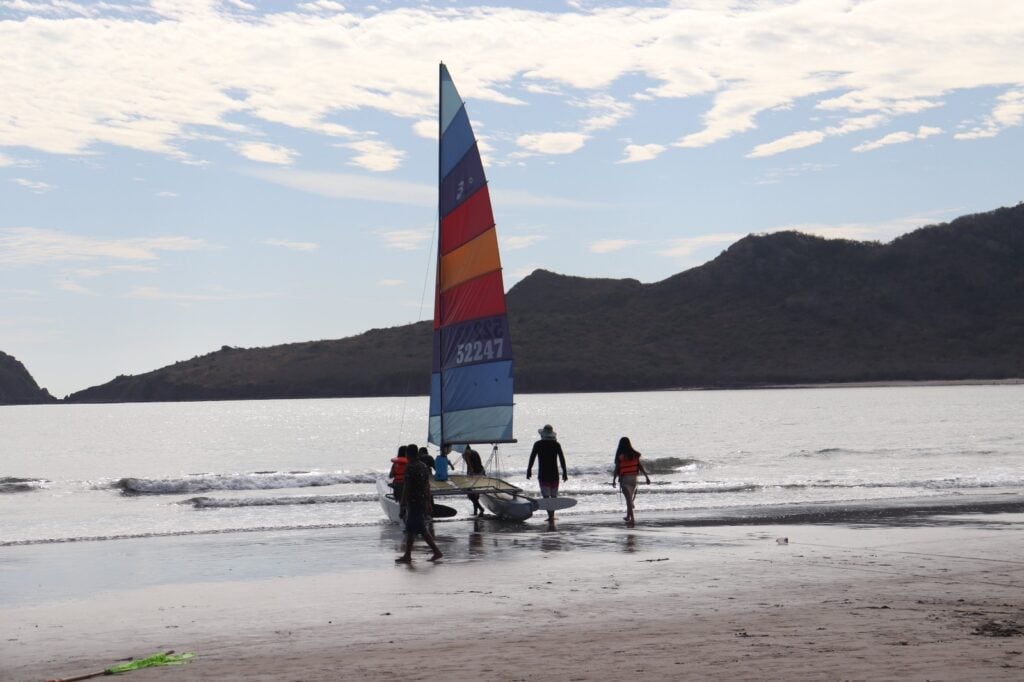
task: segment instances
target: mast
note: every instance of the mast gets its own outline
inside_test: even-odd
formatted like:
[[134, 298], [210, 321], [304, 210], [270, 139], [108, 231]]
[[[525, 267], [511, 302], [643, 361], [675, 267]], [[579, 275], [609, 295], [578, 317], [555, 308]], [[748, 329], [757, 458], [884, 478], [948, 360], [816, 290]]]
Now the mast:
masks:
[[[437, 219], [438, 231], [435, 273], [435, 315], [439, 319], [443, 319], [442, 299], [440, 295], [442, 244], [441, 234], [442, 226], [442, 187], [443, 175], [441, 150], [443, 130], [443, 85], [442, 80], [445, 67], [443, 61], [439, 63], [438, 80], [438, 167], [437, 182], [438, 192]], [[439, 447], [443, 452], [445, 444], [444, 413], [444, 392], [443, 365], [439, 370], [441, 374], [441, 378], [439, 390], [440, 402], [440, 439]], [[444, 343], [444, 331], [442, 325], [438, 330], [438, 344], [443, 353]]]

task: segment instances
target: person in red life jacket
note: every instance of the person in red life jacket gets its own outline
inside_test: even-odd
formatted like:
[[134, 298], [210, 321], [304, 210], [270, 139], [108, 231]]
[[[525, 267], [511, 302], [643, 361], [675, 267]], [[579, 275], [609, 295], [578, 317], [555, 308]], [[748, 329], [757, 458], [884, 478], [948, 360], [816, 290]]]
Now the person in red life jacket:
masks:
[[627, 437], [622, 437], [619, 442], [614, 459], [612, 485], [614, 486], [617, 478], [620, 485], [620, 489], [626, 500], [626, 515], [624, 519], [628, 527], [633, 527], [635, 523], [634, 514], [634, 504], [637, 488], [637, 479], [638, 473], [643, 473], [646, 479], [646, 483], [650, 485], [650, 479], [640, 460], [641, 453], [636, 451]]
[[[416, 535], [420, 534], [433, 551], [430, 561], [438, 561], [443, 555], [436, 543], [430, 528], [430, 522], [433, 511], [433, 503], [431, 489], [431, 473], [427, 465], [417, 457], [412, 458], [405, 469], [402, 495], [400, 499], [400, 517], [405, 521], [405, 552], [395, 560], [400, 563], [412, 563], [411, 553]], [[409, 451], [418, 455], [418, 451], [411, 446]]]
[[[538, 480], [542, 498], [553, 498], [558, 496], [559, 481], [558, 476], [559, 464], [561, 465], [562, 481], [567, 481], [567, 473], [563, 451], [553, 427], [549, 424], [538, 430], [541, 439], [535, 442], [531, 451], [526, 476], [530, 480], [534, 459], [538, 460]], [[554, 523], [554, 510], [548, 510], [549, 525]]]
[[407, 446], [400, 446], [398, 450], [397, 456], [391, 459], [392, 465], [388, 475], [392, 480], [390, 485], [393, 490], [396, 501], [400, 501], [402, 496], [404, 477], [409, 461], [407, 454]]

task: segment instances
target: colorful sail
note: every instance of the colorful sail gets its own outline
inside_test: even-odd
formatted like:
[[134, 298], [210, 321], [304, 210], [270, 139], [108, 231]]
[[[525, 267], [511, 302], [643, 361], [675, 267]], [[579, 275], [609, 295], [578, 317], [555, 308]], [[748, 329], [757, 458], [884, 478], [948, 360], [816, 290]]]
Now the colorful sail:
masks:
[[439, 161], [439, 230], [428, 441], [437, 445], [448, 444], [512, 442], [513, 400], [512, 357], [499, 252], [494, 220], [481, 159], [465, 107], [444, 64], [440, 64]]

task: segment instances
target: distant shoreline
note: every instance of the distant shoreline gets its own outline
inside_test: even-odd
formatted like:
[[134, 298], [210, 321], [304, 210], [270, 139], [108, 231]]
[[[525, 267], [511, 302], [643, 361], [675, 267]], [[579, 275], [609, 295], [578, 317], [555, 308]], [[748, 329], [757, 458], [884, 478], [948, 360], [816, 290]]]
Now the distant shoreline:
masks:
[[[994, 385], [1019, 385], [1024, 384], [1024, 378], [1012, 378], [1008, 379], [973, 379], [951, 380], [908, 380], [848, 382], [813, 383], [783, 384], [769, 384], [721, 389], [696, 389], [699, 390], [741, 390], [774, 389], [834, 388], [872, 388], [895, 387], [934, 386], [971, 386]], [[681, 390], [692, 390], [690, 389], [677, 389]]]

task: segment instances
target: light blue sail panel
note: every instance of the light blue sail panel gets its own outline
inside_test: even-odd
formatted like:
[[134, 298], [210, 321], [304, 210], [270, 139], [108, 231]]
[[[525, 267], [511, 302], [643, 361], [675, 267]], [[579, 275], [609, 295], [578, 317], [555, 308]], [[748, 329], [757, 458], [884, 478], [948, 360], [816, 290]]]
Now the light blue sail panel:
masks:
[[451, 78], [445, 65], [441, 64], [440, 69], [440, 129], [443, 134], [446, 130], [462, 106], [463, 102]]
[[486, 407], [498, 405], [511, 405], [513, 401], [512, 360], [459, 367], [446, 371], [441, 375], [442, 385], [442, 408], [445, 413], [479, 407]]
[[[513, 406], [507, 405], [472, 409], [446, 413], [444, 417], [445, 441], [450, 444], [467, 443], [496, 443], [513, 441]], [[440, 444], [440, 428], [441, 420], [439, 416], [431, 416], [429, 422], [429, 443]]]
[[449, 173], [473, 145], [475, 140], [465, 107], [461, 107], [442, 136], [440, 147], [440, 169], [442, 179]]

